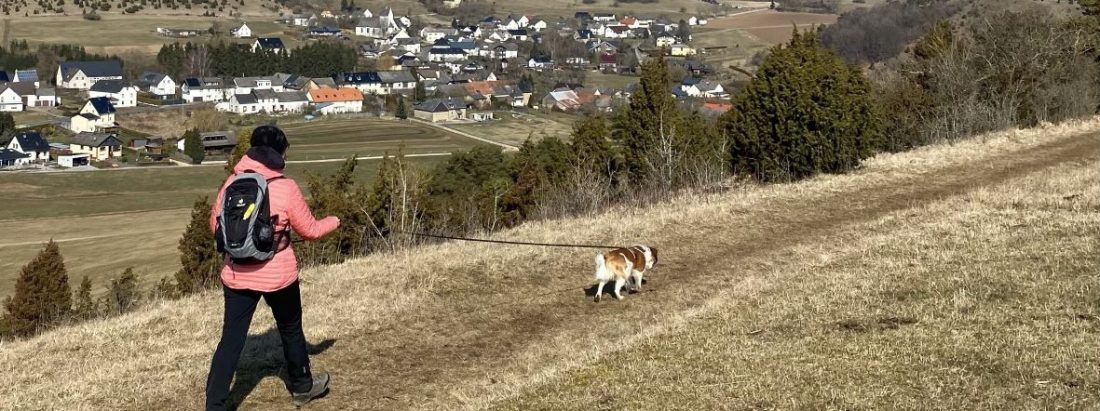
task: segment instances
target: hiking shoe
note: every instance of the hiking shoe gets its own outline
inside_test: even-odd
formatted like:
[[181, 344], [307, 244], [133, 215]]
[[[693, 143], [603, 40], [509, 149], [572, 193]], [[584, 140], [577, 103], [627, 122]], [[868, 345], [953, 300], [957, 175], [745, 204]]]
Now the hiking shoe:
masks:
[[302, 393], [292, 393], [293, 401], [296, 407], [300, 407], [312, 400], [322, 395], [327, 392], [329, 383], [329, 373], [320, 373], [313, 376], [312, 387], [308, 392]]

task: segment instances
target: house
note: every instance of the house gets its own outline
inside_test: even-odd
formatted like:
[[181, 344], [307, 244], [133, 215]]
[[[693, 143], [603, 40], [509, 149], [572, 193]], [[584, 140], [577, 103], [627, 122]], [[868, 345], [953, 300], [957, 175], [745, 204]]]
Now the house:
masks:
[[0, 86], [0, 111], [5, 112], [20, 112], [24, 110], [25, 106], [23, 97], [13, 88], [8, 85]]
[[297, 91], [276, 91], [271, 88], [258, 88], [246, 93], [235, 93], [227, 102], [217, 104], [215, 109], [242, 115], [262, 113], [271, 114], [285, 114], [302, 112], [309, 103], [305, 92]]
[[161, 154], [165, 143], [164, 138], [138, 138], [132, 140], [130, 143], [129, 148], [133, 150], [150, 154]]
[[116, 110], [108, 97], [96, 97], [89, 99], [77, 114], [70, 118], [69, 125], [69, 129], [77, 133], [86, 132], [91, 133], [107, 131], [112, 131], [118, 127], [115, 118]]
[[573, 36], [574, 40], [580, 41], [584, 41], [594, 39], [596, 36], [592, 30], [588, 29], [577, 29]]
[[584, 22], [588, 21], [593, 20], [593, 17], [591, 13], [583, 11], [579, 11], [574, 13], [574, 19]]
[[608, 53], [604, 53], [600, 54], [598, 63], [601, 70], [611, 71], [615, 71], [617, 69], [618, 61], [618, 55]]
[[286, 78], [282, 78], [277, 75], [276, 76], [254, 77], [240, 77], [232, 79], [234, 87], [233, 94], [247, 94], [257, 89], [272, 90], [276, 92], [280, 92], [285, 91]]
[[69, 146], [69, 150], [74, 154], [88, 154], [90, 159], [100, 161], [107, 160], [114, 157], [120, 157], [122, 153], [122, 142], [115, 134], [91, 132], [79, 132], [73, 139]]
[[308, 35], [312, 37], [333, 37], [337, 36], [341, 34], [341, 30], [338, 28], [327, 26], [320, 26], [318, 27], [313, 27], [308, 30]]
[[170, 96], [176, 94], [176, 84], [172, 78], [162, 73], [150, 72], [144, 72], [136, 83], [140, 90], [146, 92], [159, 96]]
[[[421, 51], [421, 41], [417, 38], [404, 37], [402, 38], [396, 38], [391, 40], [392, 46], [395, 51], [415, 54], [419, 54]], [[404, 34], [404, 31], [400, 32]]]
[[466, 60], [467, 54], [464, 50], [454, 47], [445, 39], [439, 39], [428, 51], [428, 62], [456, 62]]
[[612, 39], [616, 39], [629, 38], [634, 37], [634, 33], [629, 27], [620, 25], [616, 25], [612, 26], [606, 26], [602, 34], [604, 38]]
[[239, 26], [235, 27], [231, 29], [231, 33], [232, 37], [237, 38], [248, 38], [252, 37], [252, 31], [250, 27], [245, 23], [243, 23]]
[[364, 8], [361, 14], [363, 18], [369, 18], [374, 17], [374, 14], [368, 9]]
[[166, 37], [177, 38], [184, 38], [195, 37], [199, 35], [200, 30], [194, 29], [168, 28], [158, 27], [156, 29], [157, 33]]
[[16, 151], [27, 155], [30, 162], [45, 162], [49, 160], [50, 156], [50, 145], [40, 132], [34, 131], [30, 132], [21, 132], [17, 134], [10, 140], [6, 146], [7, 149]]
[[456, 8], [461, 4], [462, 0], [443, 0], [443, 4], [445, 8], [452, 9]]
[[356, 113], [362, 111], [364, 95], [356, 88], [346, 87], [348, 88], [319, 88], [308, 91], [308, 101], [314, 105], [319, 113], [324, 115], [346, 113]]
[[482, 45], [479, 49], [477, 56], [500, 59], [505, 59], [518, 58], [519, 46], [515, 43], [508, 42], [506, 43]]
[[617, 20], [615, 13], [596, 13], [592, 15], [592, 20], [603, 23], [613, 22]]
[[[73, 154], [59, 154], [57, 157], [58, 166], [69, 168], [89, 165], [90, 161], [90, 154]], [[69, 152], [68, 145], [66, 145], [65, 152]]]
[[680, 57], [693, 55], [696, 54], [696, 50], [689, 46], [681, 43], [677, 43], [672, 45], [669, 49], [669, 54], [673, 56], [680, 56]]
[[0, 148], [0, 168], [24, 166], [30, 163], [29, 155], [17, 151], [4, 148]]
[[288, 24], [295, 26], [306, 27], [311, 26], [313, 22], [317, 20], [317, 16], [315, 15], [297, 14], [299, 15], [294, 15], [287, 19]]
[[[40, 88], [36, 91], [33, 101], [28, 96], [24, 96], [28, 99], [28, 106], [41, 107], [54, 107], [60, 104], [60, 98], [57, 94], [55, 88]], [[17, 82], [12, 84], [18, 84]]]
[[700, 80], [693, 78], [689, 78], [682, 82], [680, 86], [680, 91], [686, 96], [698, 98], [725, 98], [729, 96], [725, 91], [722, 85], [717, 82], [706, 80]]
[[527, 67], [533, 69], [539, 70], [552, 67], [553, 63], [552, 59], [548, 56], [537, 56], [529, 59], [528, 62]]
[[542, 100], [542, 105], [545, 109], [550, 110], [556, 109], [562, 111], [572, 111], [581, 107], [580, 99], [575, 91], [567, 89], [561, 89], [549, 92]]
[[548, 25], [545, 20], [539, 19], [528, 25], [527, 28], [536, 32], [540, 32], [548, 27]]
[[118, 60], [107, 60], [103, 61], [65, 61], [60, 63], [56, 76], [56, 83], [58, 87], [73, 89], [88, 90], [92, 85], [101, 80], [121, 80], [123, 75], [122, 67]]
[[128, 107], [137, 107], [137, 99], [138, 87], [135, 86], [121, 80], [101, 80], [92, 85], [88, 92], [88, 96], [93, 98], [100, 97], [105, 97], [110, 99], [112, 105], [119, 108]]
[[204, 132], [199, 134], [205, 154], [220, 155], [230, 154], [238, 142], [236, 134], [225, 131], [216, 131], [212, 132]]
[[616, 53], [618, 50], [618, 46], [613, 43], [607, 41], [594, 39], [586, 42], [586, 48], [589, 53]]
[[529, 91], [525, 91], [516, 86], [508, 85], [499, 85], [494, 87], [492, 93], [492, 100], [501, 101], [510, 106], [515, 107], [526, 107], [529, 102], [531, 94]]
[[452, 99], [429, 99], [414, 106], [414, 118], [432, 122], [437, 122], [453, 120], [465, 118], [467, 107], [466, 103], [460, 100]]
[[40, 81], [37, 69], [29, 69], [25, 70], [16, 70], [14, 77], [11, 82], [33, 83], [36, 88], [40, 87]]
[[416, 77], [410, 71], [402, 70], [389, 70], [387, 71], [380, 71], [377, 73], [382, 85], [382, 94], [406, 94], [414, 92], [416, 84]]
[[453, 28], [425, 27], [418, 34], [423, 41], [427, 43], [433, 43], [438, 40], [450, 36], [454, 36], [458, 34], [458, 30]]
[[677, 37], [666, 31], [660, 33], [655, 36], [655, 43], [658, 48], [669, 47], [676, 43], [678, 41]]
[[354, 87], [364, 94], [383, 94], [383, 88], [382, 81], [378, 73], [374, 71], [343, 73], [338, 76], [337, 83], [342, 86]]
[[268, 51], [277, 54], [281, 53], [285, 48], [281, 38], [275, 37], [262, 37], [256, 39], [251, 48], [254, 53], [260, 50]]
[[508, 38], [520, 41], [529, 41], [529, 33], [527, 29], [514, 29], [512, 30], [507, 30]]
[[233, 88], [225, 79], [214, 77], [205, 77], [203, 78], [187, 78], [181, 86], [181, 92], [183, 100], [189, 103], [200, 102], [222, 102], [228, 100], [233, 93]]

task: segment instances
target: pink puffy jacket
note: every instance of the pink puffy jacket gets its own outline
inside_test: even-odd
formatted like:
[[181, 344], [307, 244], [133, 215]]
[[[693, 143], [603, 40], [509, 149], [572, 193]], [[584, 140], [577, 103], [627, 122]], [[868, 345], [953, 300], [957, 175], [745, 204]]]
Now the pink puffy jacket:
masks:
[[[269, 180], [269, 191], [271, 215], [278, 216], [276, 232], [285, 232], [290, 227], [302, 238], [308, 240], [318, 239], [334, 231], [340, 225], [337, 217], [327, 217], [318, 221], [312, 214], [297, 183], [289, 178], [270, 179], [283, 176], [282, 170], [274, 170], [246, 155], [234, 168], [235, 174], [250, 170], [262, 174]], [[267, 292], [279, 290], [292, 284], [298, 279], [298, 270], [297, 261], [292, 246], [280, 251], [270, 260], [260, 264], [242, 265], [233, 264], [227, 257], [221, 273], [221, 279], [226, 286], [233, 289], [243, 289]], [[211, 229], [215, 229], [217, 216], [220, 212], [225, 188], [230, 184], [233, 179], [231, 175], [223, 185], [213, 206], [210, 223]]]

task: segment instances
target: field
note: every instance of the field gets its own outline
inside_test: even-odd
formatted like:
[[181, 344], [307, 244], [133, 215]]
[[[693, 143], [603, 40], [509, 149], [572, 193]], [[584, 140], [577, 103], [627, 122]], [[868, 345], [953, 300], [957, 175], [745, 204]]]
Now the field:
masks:
[[[468, 243], [445, 243], [407, 252], [375, 256], [303, 272], [306, 332], [312, 344], [313, 368], [334, 373], [332, 393], [311, 405], [311, 409], [887, 409], [1094, 408], [1100, 398], [1095, 277], [1100, 174], [1100, 121], [994, 134], [959, 143], [876, 157], [854, 174], [821, 177], [795, 184], [739, 185], [724, 193], [680, 195], [650, 207], [614, 209], [603, 215], [528, 224], [493, 236], [499, 239], [552, 242], [647, 243], [661, 249], [661, 259], [642, 292], [596, 305], [586, 295], [594, 250], [551, 249]], [[199, 407], [210, 354], [219, 332], [221, 294], [212, 292], [112, 319], [83, 324], [0, 348], [0, 395], [25, 408], [187, 409]], [[263, 309], [257, 314], [232, 393], [245, 409], [290, 409], [288, 397], [278, 376], [282, 357], [269, 315]], [[75, 351], [97, 353], [73, 361]]]
[[400, 148], [407, 154], [437, 153], [450, 152], [471, 147], [476, 141], [447, 132], [441, 129], [413, 122], [405, 122], [356, 119], [352, 120], [330, 120], [291, 124], [284, 127], [293, 148], [289, 153], [289, 160], [314, 160], [346, 157], [351, 155], [372, 156], [398, 152]]
[[837, 15], [780, 12], [769, 10], [761, 10], [729, 16], [710, 19], [707, 25], [693, 29], [693, 44], [696, 48], [717, 47], [726, 47], [709, 51], [706, 57], [707, 61], [720, 67], [732, 64], [744, 66], [753, 54], [770, 46], [790, 40], [793, 31], [796, 27], [800, 30], [807, 30], [816, 25], [830, 24], [836, 21]]
[[[59, 241], [71, 276], [89, 275], [98, 288], [127, 267], [133, 267], [149, 281], [174, 272], [178, 266], [176, 244], [189, 219], [190, 207], [197, 197], [213, 196], [225, 176], [222, 165], [193, 167], [166, 167], [88, 172], [29, 173], [7, 173], [0, 176], [0, 190], [6, 193], [4, 207], [0, 207], [0, 230], [6, 233], [4, 240], [0, 240], [0, 297], [11, 293], [19, 268], [31, 259], [44, 242], [52, 238]], [[445, 153], [472, 147], [475, 141], [420, 124], [375, 120], [324, 120], [285, 126], [291, 142], [290, 161], [307, 161], [345, 158], [352, 155], [373, 156], [396, 152], [402, 145], [406, 154]], [[340, 165], [339, 161], [289, 164], [287, 172], [304, 186], [306, 171], [325, 176], [334, 172]], [[360, 181], [367, 182], [376, 174], [378, 161], [361, 161], [356, 173]], [[426, 157], [413, 160], [426, 167], [442, 161], [444, 157]]]
[[[105, 14], [100, 21], [88, 21], [79, 16], [48, 16], [8, 20], [4, 22], [10, 29], [9, 35], [11, 39], [22, 39], [32, 43], [56, 43], [65, 44], [77, 42], [91, 52], [122, 54], [131, 52], [144, 53], [156, 53], [162, 44], [189, 40], [164, 37], [156, 33], [156, 27], [196, 29], [204, 32], [210, 28], [215, 20], [223, 21], [228, 26], [236, 23], [231, 19], [193, 16], [136, 16]], [[274, 17], [245, 20], [254, 31], [256, 36], [271, 35], [282, 36], [288, 47], [293, 47], [298, 41], [283, 34], [284, 27], [272, 22]]]
[[573, 122], [580, 117], [558, 112], [546, 114], [542, 113], [521, 113], [497, 112], [497, 120], [486, 122], [458, 124], [448, 124], [451, 128], [515, 146], [519, 146], [530, 137], [535, 140], [545, 137], [554, 136], [568, 141], [572, 132]]
[[628, 85], [639, 82], [639, 77], [635, 76], [631, 76], [614, 74], [606, 74], [602, 72], [585, 72], [585, 85], [591, 87], [606, 87], [621, 90]]

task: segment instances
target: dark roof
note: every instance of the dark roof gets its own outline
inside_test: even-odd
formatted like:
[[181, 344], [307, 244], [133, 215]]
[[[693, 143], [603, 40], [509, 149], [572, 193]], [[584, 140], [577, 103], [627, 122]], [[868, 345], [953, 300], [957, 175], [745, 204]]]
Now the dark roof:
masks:
[[99, 115], [114, 113], [116, 111], [113, 105], [107, 97], [96, 97], [88, 100], [88, 103], [91, 103], [96, 111]]
[[259, 43], [260, 47], [264, 49], [283, 49], [285, 48], [281, 39], [277, 37], [262, 37], [256, 39], [256, 42]]
[[0, 148], [0, 162], [8, 162], [29, 157], [29, 155], [13, 150], [8, 149], [4, 148]]
[[575, 12], [574, 17], [576, 19], [592, 19], [592, 15], [588, 12], [580, 11], [579, 12]]
[[128, 86], [128, 84], [122, 80], [99, 80], [91, 86], [90, 91], [106, 93], [116, 94], [122, 91], [122, 89]]
[[81, 132], [74, 137], [74, 142], [80, 145], [92, 147], [115, 146], [121, 147], [122, 141], [112, 134]]
[[340, 29], [328, 26], [321, 26], [319, 27], [314, 27], [310, 29], [310, 33], [327, 34], [337, 34], [341, 32]]
[[0, 82], [10, 82], [11, 80], [8, 72], [6, 71], [0, 71]]
[[23, 132], [18, 134], [14, 137], [23, 152], [35, 151], [36, 152], [49, 152], [49, 144], [40, 132], [34, 131], [36, 132]]
[[30, 82], [39, 81], [37, 69], [27, 69], [25, 70], [16, 70], [15, 75], [21, 82]]
[[349, 84], [382, 83], [382, 81], [378, 73], [373, 71], [368, 71], [366, 72], [359, 72], [345, 73], [341, 74], [342, 82], [340, 83]]
[[413, 82], [417, 81], [410, 71], [402, 70], [397, 70], [395, 71], [382, 71], [377, 73], [383, 83]]
[[250, 93], [248, 94], [235, 94], [235, 98], [238, 104], [255, 104], [258, 102], [257, 97]]
[[12, 89], [22, 96], [35, 95], [36, 93], [35, 87], [33, 82], [12, 82], [7, 85], [7, 87]]
[[525, 29], [520, 29], [507, 30], [509, 34], [515, 36], [526, 36], [529, 32]]
[[532, 57], [532, 60], [537, 63], [544, 64], [552, 63], [552, 59], [548, 56], [534, 56], [536, 57]]
[[146, 72], [141, 75], [141, 81], [147, 83], [148, 85], [152, 85], [159, 84], [167, 76], [163, 73], [151, 72]]
[[60, 63], [60, 69], [65, 81], [70, 80], [77, 71], [82, 71], [87, 77], [121, 77], [123, 74], [121, 65], [118, 60], [105, 60], [103, 61], [66, 61]]
[[192, 88], [197, 87], [201, 87], [202, 83], [199, 79], [195, 78], [188, 78], [184, 80], [187, 86]]
[[466, 108], [466, 103], [452, 99], [429, 99], [415, 106], [415, 110], [431, 112], [443, 112], [451, 110], [462, 109]]

